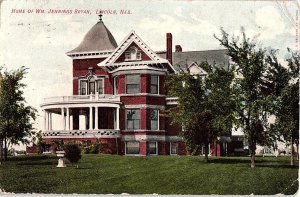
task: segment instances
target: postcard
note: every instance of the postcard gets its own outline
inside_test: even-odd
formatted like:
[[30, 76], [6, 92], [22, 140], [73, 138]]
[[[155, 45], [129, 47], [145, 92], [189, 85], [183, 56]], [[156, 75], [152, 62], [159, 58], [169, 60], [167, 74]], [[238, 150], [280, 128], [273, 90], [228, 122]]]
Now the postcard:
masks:
[[[296, 70], [299, 63], [299, 1], [212, 1], [168, 0], [164, 1], [136, 0], [65, 0], [61, 1], [47, 0], [1, 0], [0, 5], [0, 103], [0, 139], [1, 143], [0, 194], [114, 194], [248, 195], [295, 194], [298, 190], [298, 134], [284, 130], [293, 123], [287, 122], [289, 112], [294, 113], [297, 105], [288, 109], [275, 106], [287, 105], [298, 96], [294, 85], [300, 82]], [[272, 87], [282, 84], [274, 92]]]

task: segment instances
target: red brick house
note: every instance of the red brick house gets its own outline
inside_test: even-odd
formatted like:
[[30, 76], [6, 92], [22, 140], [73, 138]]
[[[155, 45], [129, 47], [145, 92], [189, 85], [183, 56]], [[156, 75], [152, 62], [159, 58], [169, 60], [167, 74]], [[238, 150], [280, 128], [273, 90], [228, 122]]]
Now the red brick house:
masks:
[[[169, 98], [166, 94], [165, 79], [167, 74], [176, 73], [180, 68], [187, 69], [192, 73], [206, 73], [196, 63], [206, 60], [228, 67], [229, 59], [225, 54], [226, 50], [198, 51], [183, 52], [180, 45], [176, 45], [175, 52], [172, 52], [172, 33], [166, 33], [166, 50], [155, 52], [132, 30], [118, 45], [112, 34], [107, 28], [101, 18], [87, 33], [79, 46], [66, 54], [73, 59], [73, 96], [45, 98], [41, 106], [44, 112], [44, 123], [43, 138], [48, 145], [54, 140], [73, 141], [87, 141], [94, 142], [99, 138], [103, 146], [101, 152], [117, 154], [134, 155], [187, 155], [184, 144], [179, 134], [180, 127], [171, 125], [169, 120], [162, 115], [162, 110], [177, 105], [176, 98]], [[52, 114], [60, 114], [62, 128], [58, 130], [53, 130]], [[220, 145], [218, 149], [220, 155]]]

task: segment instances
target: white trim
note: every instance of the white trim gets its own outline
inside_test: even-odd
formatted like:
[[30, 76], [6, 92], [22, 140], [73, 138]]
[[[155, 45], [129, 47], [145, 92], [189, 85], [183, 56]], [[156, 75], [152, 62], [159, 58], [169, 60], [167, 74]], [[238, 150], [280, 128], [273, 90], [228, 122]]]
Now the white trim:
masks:
[[161, 75], [165, 76], [167, 72], [167, 70], [165, 69], [159, 69], [151, 67], [145, 67], [145, 69], [141, 68], [135, 69], [137, 68], [133, 69], [117, 69], [113, 71], [110, 72], [113, 77], [115, 76], [122, 75], [137, 73], [140, 74], [151, 74], [161, 76]]
[[66, 55], [67, 55], [73, 59], [84, 59], [101, 58], [105, 58], [109, 57], [109, 55], [115, 50], [105, 50], [103, 51], [96, 51], [80, 52], [72, 52], [74, 53], [67, 52]]
[[51, 104], [46, 104], [41, 107], [42, 109], [43, 110], [48, 109], [46, 110], [52, 109], [56, 109], [68, 107], [71, 108], [83, 108], [96, 107], [105, 107], [118, 108], [120, 107], [120, 103], [112, 103], [106, 102], [98, 103], [94, 102], [88, 103], [89, 102], [85, 102], [81, 104], [80, 103], [76, 104], [74, 103], [69, 103]]
[[136, 96], [134, 97], [139, 96], [146, 96], [161, 97], [166, 97], [166, 95], [161, 95], [163, 94], [158, 95], [158, 94], [144, 93], [138, 93], [136, 94], [118, 94], [118, 96]]
[[134, 135], [129, 135], [123, 134], [122, 136], [122, 140], [125, 141], [166, 141], [166, 136], [164, 135], [148, 135], [144, 134]]
[[63, 130], [47, 131], [43, 131], [43, 137], [44, 139], [55, 138], [75, 138], [73, 139], [80, 138], [112, 138], [121, 137], [120, 132], [119, 130], [113, 129], [99, 129], [97, 130]]
[[160, 133], [164, 133], [167, 131], [163, 130], [154, 130], [142, 129], [138, 129], [136, 130], [121, 130], [124, 132], [126, 133], [124, 134], [129, 133], [143, 132], [152, 133], [150, 132], [154, 133], [152, 132]]
[[166, 136], [166, 141], [173, 142], [183, 141], [183, 138], [179, 136]]
[[143, 109], [156, 109], [158, 110], [163, 109], [161, 110], [165, 109], [165, 106], [163, 105], [152, 105], [144, 104], [141, 104], [137, 105], [124, 105], [123, 104], [122, 109], [132, 109], [136, 108]]
[[178, 97], [166, 97], [166, 105], [177, 105], [178, 103]]

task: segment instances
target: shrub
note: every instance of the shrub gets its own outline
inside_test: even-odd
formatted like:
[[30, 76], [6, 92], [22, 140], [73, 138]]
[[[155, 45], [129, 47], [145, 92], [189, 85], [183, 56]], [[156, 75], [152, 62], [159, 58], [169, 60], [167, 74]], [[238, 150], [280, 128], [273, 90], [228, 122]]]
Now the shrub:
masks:
[[69, 143], [64, 144], [65, 157], [72, 163], [77, 163], [81, 158], [81, 150], [79, 144], [73, 142], [69, 142]]
[[97, 139], [95, 144], [91, 144], [91, 142], [85, 141], [81, 144], [82, 152], [85, 154], [98, 154], [101, 147], [101, 144], [99, 139]]

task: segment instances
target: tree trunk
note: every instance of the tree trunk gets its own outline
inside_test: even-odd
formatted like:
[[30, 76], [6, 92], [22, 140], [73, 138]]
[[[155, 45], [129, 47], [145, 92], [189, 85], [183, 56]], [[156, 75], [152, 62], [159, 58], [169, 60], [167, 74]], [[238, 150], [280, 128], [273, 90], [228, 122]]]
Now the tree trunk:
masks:
[[3, 162], [3, 140], [1, 137], [0, 142], [0, 164], [4, 163]]
[[253, 153], [251, 153], [251, 168], [254, 168], [255, 166], [255, 152]]
[[208, 152], [209, 150], [208, 145], [210, 144], [206, 143], [205, 144], [205, 157], [204, 162], [207, 163], [208, 161]]
[[296, 156], [297, 162], [299, 159], [299, 145], [300, 144], [296, 143]]
[[290, 165], [292, 165], [293, 167], [294, 163], [294, 139], [295, 138], [291, 137], [291, 150], [290, 161]]
[[7, 139], [8, 138], [4, 137], [4, 161], [8, 160], [7, 159], [8, 152], [7, 147]]
[[250, 146], [251, 148], [251, 168], [254, 168], [255, 166], [255, 157], [256, 143], [252, 141]]

